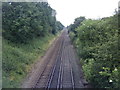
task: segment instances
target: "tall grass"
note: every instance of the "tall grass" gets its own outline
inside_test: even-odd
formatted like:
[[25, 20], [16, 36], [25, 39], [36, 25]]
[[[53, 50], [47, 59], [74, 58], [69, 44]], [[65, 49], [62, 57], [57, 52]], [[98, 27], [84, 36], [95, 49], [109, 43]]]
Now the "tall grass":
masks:
[[49, 35], [47, 36], [46, 36], [42, 38], [36, 38], [32, 40], [27, 44], [18, 44], [12, 43], [9, 41], [3, 38], [3, 48], [2, 46], [3, 50], [2, 49], [3, 53], [2, 61], [3, 77], [3, 88], [15, 88], [20, 87], [20, 84], [21, 82], [25, 77], [30, 70], [31, 68], [31, 64], [32, 64], [36, 61], [38, 57], [42, 56], [50, 45], [51, 40], [54, 40], [52, 39], [56, 37], [53, 35]]

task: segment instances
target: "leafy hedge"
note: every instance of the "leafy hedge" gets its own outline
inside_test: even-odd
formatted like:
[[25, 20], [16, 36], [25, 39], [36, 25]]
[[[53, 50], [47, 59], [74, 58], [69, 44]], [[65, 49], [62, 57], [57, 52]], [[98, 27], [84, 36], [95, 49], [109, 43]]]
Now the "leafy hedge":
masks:
[[[77, 49], [79, 55], [81, 59], [81, 63], [83, 64], [83, 69], [85, 76], [88, 80], [90, 82], [96, 87], [107, 88], [120, 88], [120, 59], [119, 54], [120, 52], [118, 48], [118, 17], [117, 15], [106, 18], [104, 18], [100, 20], [90, 20], [92, 19], [85, 20], [75, 29], [73, 30], [77, 32], [76, 34], [78, 35], [70, 34], [72, 38], [74, 38], [73, 41]], [[75, 32], [71, 32], [69, 33], [73, 33]], [[75, 36], [76, 36], [78, 37], [74, 37]]]

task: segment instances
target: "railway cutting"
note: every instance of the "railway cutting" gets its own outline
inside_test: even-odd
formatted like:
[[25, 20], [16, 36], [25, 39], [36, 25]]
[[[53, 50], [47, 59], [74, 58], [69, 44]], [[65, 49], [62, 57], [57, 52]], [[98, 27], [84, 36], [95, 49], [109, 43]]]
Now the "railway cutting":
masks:
[[72, 44], [71, 43], [67, 30], [63, 30], [63, 31], [60, 36], [56, 39], [48, 50], [45, 55], [39, 63], [38, 61], [36, 68], [34, 68], [34, 69], [24, 82], [22, 86], [24, 88], [43, 88], [47, 90], [51, 89], [52, 88], [60, 89], [65, 88], [75, 89], [76, 88], [84, 88], [86, 87], [84, 83], [85, 81], [84, 77], [83, 76], [82, 70], [80, 66], [80, 64], [78, 64], [79, 60], [77, 57], [75, 50]]

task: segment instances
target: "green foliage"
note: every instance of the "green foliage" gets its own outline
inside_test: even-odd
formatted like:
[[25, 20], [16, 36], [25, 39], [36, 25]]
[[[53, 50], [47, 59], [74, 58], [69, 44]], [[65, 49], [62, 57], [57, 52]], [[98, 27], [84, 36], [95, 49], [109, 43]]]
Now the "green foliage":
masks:
[[[10, 3], [4, 2], [2, 6], [2, 13], [3, 33], [3, 37], [13, 42], [20, 42], [25, 43], [29, 40], [33, 39], [35, 37], [42, 37], [49, 33], [56, 34], [57, 31], [56, 26], [57, 21], [55, 16], [52, 16], [52, 12], [55, 11], [47, 4], [49, 3], [44, 2], [40, 3], [30, 2], [23, 2], [25, 3], [19, 2], [12, 2]], [[60, 26], [61, 28], [61, 25]]]
[[72, 32], [70, 32], [69, 35], [72, 41], [74, 41], [75, 34]]
[[107, 88], [120, 88], [120, 77], [119, 79], [120, 73], [120, 59], [119, 54], [120, 52], [118, 46], [118, 19], [117, 15], [114, 15], [114, 16], [106, 18], [104, 18], [100, 20], [93, 20], [89, 19], [82, 22], [74, 31], [76, 31], [77, 37], [74, 37], [73, 41], [77, 49], [79, 55], [83, 64], [83, 70], [85, 74], [85, 76], [88, 80], [90, 82], [96, 87]]
[[74, 24], [72, 24], [68, 27], [69, 29], [69, 31], [71, 31], [75, 33], [76, 34], [75, 28], [77, 28], [85, 19], [85, 17], [79, 17], [75, 19]]
[[64, 26], [58, 21], [56, 23], [56, 29], [58, 30], [62, 30]]
[[30, 71], [31, 67], [30, 65], [34, 63], [32, 62], [36, 62], [34, 61], [38, 59], [37, 58], [43, 55], [47, 49], [50, 44], [50, 42], [54, 37], [53, 35], [49, 35], [42, 38], [35, 38], [30, 42], [26, 44], [18, 44], [12, 43], [9, 41], [3, 38], [3, 54], [2, 59], [3, 63], [2, 61], [3, 78], [3, 87], [6, 88], [13, 88], [18, 87], [16, 88], [20, 87], [20, 84], [21, 82], [25, 77], [29, 71]]

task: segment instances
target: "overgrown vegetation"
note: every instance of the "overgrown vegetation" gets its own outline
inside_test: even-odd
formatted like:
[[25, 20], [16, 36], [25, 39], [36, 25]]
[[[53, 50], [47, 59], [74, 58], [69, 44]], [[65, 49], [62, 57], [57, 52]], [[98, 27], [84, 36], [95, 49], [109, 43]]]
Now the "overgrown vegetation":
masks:
[[[118, 29], [119, 31], [118, 24], [118, 15], [115, 15], [110, 17], [99, 19], [101, 20], [96, 20], [86, 19], [81, 22], [75, 29], [70, 29], [74, 27], [73, 26], [69, 26], [70, 36], [74, 44], [77, 49], [78, 55], [80, 56], [80, 60], [82, 64], [83, 69], [85, 76], [90, 83], [92, 83], [93, 86], [97, 88], [120, 88], [120, 58], [119, 54], [120, 52], [118, 46]], [[76, 25], [75, 22], [74, 24]]]
[[30, 71], [31, 67], [31, 64], [33, 64], [37, 58], [43, 55], [49, 46], [51, 41], [56, 36], [58, 31], [62, 30], [63, 26], [59, 21], [56, 21], [55, 12], [46, 2], [38, 3], [40, 2], [34, 3], [36, 2], [23, 2], [25, 3], [19, 2], [13, 2], [9, 3], [6, 2], [2, 3], [2, 19], [3, 28], [2, 26], [3, 40], [2, 48], [3, 54], [2, 61], [3, 81], [3, 88], [16, 88], [20, 87], [20, 85], [21, 81], [25, 78], [26, 74]]
[[3, 60], [2, 58], [3, 62], [1, 63], [3, 63], [2, 67], [3, 73], [3, 87], [11, 88], [15, 87], [18, 88], [21, 82], [27, 74], [30, 71], [31, 67], [30, 65], [34, 63], [38, 58], [39, 57], [43, 55], [44, 55], [45, 52], [49, 46], [52, 39], [56, 37], [53, 35], [48, 35], [50, 36], [46, 36], [42, 38], [35, 38], [32, 40], [27, 44], [19, 44], [11, 43], [10, 41], [3, 39]]
[[4, 38], [5, 38], [12, 41], [13, 42], [20, 42], [25, 43], [29, 40], [33, 39], [35, 37], [42, 37], [49, 33], [53, 34], [57, 33], [57, 29], [60, 30], [64, 27], [63, 26], [60, 22], [56, 21], [55, 12], [48, 4], [49, 3], [44, 2], [40, 3], [31, 2], [27, 3], [29, 2], [20, 3], [22, 2], [12, 2], [10, 3], [3, 3], [2, 11], [2, 15], [3, 23], [2, 21], [3, 27], [3, 34]]

